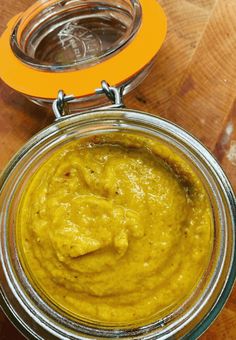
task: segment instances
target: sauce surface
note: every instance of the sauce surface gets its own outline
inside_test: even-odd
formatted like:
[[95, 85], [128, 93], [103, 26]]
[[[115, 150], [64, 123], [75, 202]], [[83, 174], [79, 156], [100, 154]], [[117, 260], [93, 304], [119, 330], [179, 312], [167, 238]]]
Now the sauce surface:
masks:
[[23, 265], [38, 287], [58, 306], [75, 316], [99, 322], [128, 324], [145, 320], [161, 318], [177, 308], [190, 296], [207, 267], [212, 250], [213, 228], [211, 209], [207, 194], [201, 182], [186, 161], [166, 146], [150, 139], [134, 135], [115, 133], [71, 142], [61, 147], [42, 164], [25, 190], [18, 212], [17, 227], [19, 250]]

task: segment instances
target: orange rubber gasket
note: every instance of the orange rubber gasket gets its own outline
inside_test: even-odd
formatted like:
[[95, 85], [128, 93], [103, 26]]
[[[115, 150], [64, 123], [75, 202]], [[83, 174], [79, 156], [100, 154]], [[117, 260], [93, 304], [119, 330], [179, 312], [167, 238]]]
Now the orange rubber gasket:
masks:
[[54, 99], [57, 95], [59, 89], [63, 89], [68, 94], [72, 94], [76, 97], [83, 97], [94, 94], [95, 89], [100, 87], [101, 80], [105, 79], [110, 84], [116, 86], [126, 82], [146, 66], [155, 56], [159, 50], [165, 39], [167, 28], [166, 16], [163, 10], [156, 0], [139, 0], [142, 7], [142, 22], [138, 32], [129, 45], [126, 46], [122, 51], [110, 58], [94, 66], [91, 66], [85, 69], [61, 72], [43, 71], [37, 70], [29, 66], [18, 59], [13, 52], [10, 45], [10, 37], [15, 24], [22, 14], [15, 16], [9, 23], [7, 28], [0, 39], [0, 76], [4, 82], [17, 91], [32, 97], [46, 99]]

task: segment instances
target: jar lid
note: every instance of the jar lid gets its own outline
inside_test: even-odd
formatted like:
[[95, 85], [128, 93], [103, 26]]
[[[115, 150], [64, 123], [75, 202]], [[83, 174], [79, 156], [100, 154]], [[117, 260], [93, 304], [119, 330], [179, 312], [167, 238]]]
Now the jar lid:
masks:
[[[78, 69], [75, 64], [70, 65], [70, 61], [65, 65], [58, 60], [54, 67], [47, 62], [40, 65], [35, 65], [29, 61], [23, 61], [21, 57], [14, 52], [12, 46], [12, 33], [20, 23], [20, 29], [18, 30], [16, 38], [22, 35], [25, 40], [28, 38], [23, 36], [25, 27], [33, 20], [30, 9], [23, 14], [18, 15], [10, 21], [6, 30], [0, 39], [0, 77], [12, 88], [28, 96], [32, 97], [54, 99], [57, 93], [59, 88], [63, 88], [65, 92], [71, 93], [77, 98], [84, 97], [92, 95], [100, 83], [102, 79], [106, 79], [109, 83], [119, 86], [125, 83], [151, 62], [156, 55], [162, 44], [165, 38], [167, 28], [166, 21], [166, 17], [163, 10], [156, 0], [140, 0], [142, 17], [140, 25], [130, 41], [119, 50], [114, 53], [108, 49], [103, 53], [105, 57], [97, 63], [93, 56], [82, 59]], [[58, 5], [62, 6], [62, 1], [51, 0], [44, 2], [44, 13], [46, 13], [46, 6], [51, 5]], [[38, 14], [43, 9], [38, 7], [43, 1], [36, 3], [34, 10], [34, 15]], [[99, 44], [99, 40], [94, 37], [90, 43], [95, 45]], [[53, 45], [53, 38], [47, 42]], [[90, 34], [85, 30], [80, 34]], [[67, 31], [66, 37], [71, 33]], [[47, 48], [45, 44], [43, 51]], [[39, 16], [36, 20], [40, 20]], [[122, 40], [119, 47], [122, 45]]]

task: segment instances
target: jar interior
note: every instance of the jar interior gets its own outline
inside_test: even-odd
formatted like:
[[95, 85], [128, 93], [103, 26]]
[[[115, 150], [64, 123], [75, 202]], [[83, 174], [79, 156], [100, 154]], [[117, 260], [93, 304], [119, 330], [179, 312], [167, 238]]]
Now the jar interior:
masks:
[[13, 51], [21, 60], [31, 66], [36, 68], [57, 71], [55, 70], [78, 69], [97, 64], [120, 50], [123, 46], [129, 42], [138, 30], [141, 20], [141, 9], [138, 1], [134, 0], [117, 0], [113, 1], [107, 0], [98, 1], [86, 0], [63, 0], [59, 1], [49, 1], [38, 2], [31, 7], [21, 19], [13, 33], [11, 41]]
[[[28, 238], [31, 235], [25, 234], [24, 225], [23, 221], [27, 220], [27, 216], [23, 213], [26, 211], [28, 216], [29, 211], [32, 216], [39, 216], [41, 214], [41, 205], [39, 205], [34, 213], [31, 211], [32, 209], [28, 207], [29, 203], [27, 197], [30, 197], [30, 200], [33, 205], [37, 205], [38, 196], [40, 195], [41, 178], [46, 178], [44, 173], [42, 171], [44, 165], [50, 163], [51, 157], [54, 157], [54, 161], [51, 164], [57, 163], [55, 157], [59, 153], [66, 153], [66, 150], [71, 149], [74, 145], [76, 154], [79, 152], [80, 144], [87, 160], [89, 156], [88, 155], [95, 151], [96, 158], [99, 157], [99, 152], [102, 152], [102, 149], [105, 146], [102, 144], [96, 149], [95, 145], [92, 146], [93, 140], [109, 140], [111, 144], [108, 143], [110, 154], [110, 157], [113, 151], [117, 152], [117, 147], [111, 147], [120, 143], [123, 149], [122, 154], [124, 151], [125, 157], [128, 157], [130, 152], [132, 155], [131, 161], [133, 165], [133, 158], [143, 154], [144, 160], [150, 155], [146, 154], [147, 151], [142, 148], [142, 144], [139, 145], [139, 141], [147, 146], [150, 140], [150, 148], [152, 144], [150, 137], [147, 139], [142, 135], [130, 133], [120, 134], [120, 133], [98, 134], [95, 135], [92, 133], [91, 137], [79, 138], [76, 135], [74, 141], [67, 142], [56, 146], [56, 149], [50, 151], [44, 154], [44, 157], [40, 161], [38, 160], [33, 169], [30, 170], [35, 174], [31, 179], [28, 177], [28, 184], [23, 190], [21, 203], [19, 205], [16, 231], [17, 231], [17, 246], [22, 265], [33, 287], [35, 287], [38, 293], [45, 301], [59, 312], [60, 314], [64, 314], [67, 318], [77, 320], [80, 322], [93, 322], [96, 325], [106, 325], [108, 327], [134, 328], [149, 324], [157, 320], [161, 320], [167, 316], [169, 318], [173, 317], [171, 315], [181, 308], [193, 298], [190, 296], [196, 294], [207, 270], [212, 252], [212, 241], [214, 237], [213, 218], [211, 211], [209, 199], [203, 201], [206, 210], [210, 209], [206, 216], [202, 216], [203, 222], [206, 217], [211, 220], [210, 224], [207, 222], [205, 228], [207, 232], [204, 233], [204, 229], [199, 233], [198, 229], [202, 229], [200, 225], [196, 226], [195, 235], [191, 236], [197, 239], [201, 238], [200, 244], [206, 238], [206, 242], [208, 246], [203, 249], [201, 245], [196, 246], [196, 249], [193, 247], [194, 256], [191, 252], [188, 255], [189, 258], [193, 256], [192, 260], [191, 271], [194, 270], [195, 276], [191, 283], [187, 285], [188, 288], [186, 289], [185, 284], [182, 286], [182, 290], [179, 289], [181, 283], [176, 286], [173, 279], [173, 282], [164, 284], [171, 286], [166, 290], [166, 287], [163, 288], [160, 279], [159, 287], [157, 291], [155, 290], [156, 284], [158, 286], [159, 278], [169, 274], [164, 274], [165, 272], [173, 271], [173, 275], [176, 275], [176, 281], [179, 274], [182, 278], [182, 273], [181, 271], [184, 266], [188, 262], [187, 259], [178, 263], [179, 260], [177, 256], [175, 264], [175, 257], [172, 250], [176, 248], [177, 253], [184, 247], [184, 251], [188, 252], [187, 245], [191, 239], [188, 240], [185, 246], [181, 245], [187, 236], [188, 231], [185, 231], [185, 226], [183, 229], [182, 225], [188, 226], [182, 221], [182, 216], [178, 217], [178, 212], [173, 226], [170, 221], [174, 216], [169, 215], [169, 221], [165, 220], [166, 226], [156, 234], [156, 232], [153, 234], [152, 241], [148, 239], [146, 241], [139, 240], [142, 242], [143, 249], [156, 238], [156, 241], [159, 246], [155, 245], [156, 249], [151, 246], [145, 256], [152, 258], [149, 252], [155, 251], [156, 254], [162, 254], [162, 257], [165, 258], [164, 267], [156, 276], [150, 276], [151, 278], [149, 283], [145, 274], [142, 274], [141, 286], [138, 289], [146, 287], [145, 294], [147, 294], [146, 298], [148, 300], [150, 299], [149, 305], [144, 303], [142, 307], [140, 307], [136, 300], [133, 301], [133, 304], [137, 304], [135, 308], [137, 315], [135, 319], [127, 310], [131, 308], [128, 304], [124, 310], [123, 310], [118, 301], [125, 298], [126, 301], [126, 294], [127, 294], [127, 299], [131, 299], [128, 293], [124, 294], [124, 297], [121, 292], [122, 290], [126, 291], [126, 287], [129, 284], [128, 281], [124, 280], [123, 283], [118, 283], [122, 281], [119, 276], [123, 277], [119, 272], [116, 275], [118, 282], [112, 280], [114, 289], [110, 286], [111, 277], [104, 281], [103, 274], [106, 275], [106, 272], [103, 261], [104, 261], [103, 255], [111, 257], [114, 261], [116, 256], [121, 256], [116, 253], [116, 249], [112, 240], [111, 243], [106, 244], [107, 240], [100, 243], [103, 244], [105, 242], [105, 250], [102, 245], [96, 246], [95, 253], [92, 246], [92, 250], [90, 248], [90, 242], [100, 242], [98, 240], [85, 241], [84, 243], [83, 238], [84, 237], [82, 230], [80, 229], [79, 236], [78, 236], [82, 240], [81, 243], [83, 249], [81, 255], [79, 250], [75, 258], [70, 256], [73, 274], [67, 273], [67, 267], [70, 266], [69, 262], [66, 262], [63, 275], [69, 275], [66, 282], [64, 284], [69, 285], [69, 281], [72, 285], [70, 291], [77, 289], [77, 278], [80, 278], [80, 284], [83, 282], [84, 278], [87, 282], [85, 286], [89, 285], [88, 293], [85, 287], [83, 292], [86, 295], [87, 293], [88, 299], [91, 299], [93, 305], [98, 315], [95, 314], [90, 314], [88, 312], [83, 312], [83, 307], [79, 313], [80, 308], [80, 304], [86, 304], [88, 302], [83, 300], [83, 295], [80, 296], [80, 293], [72, 294], [71, 296], [69, 291], [65, 289], [64, 293], [63, 290], [56, 284], [50, 292], [51, 282], [47, 284], [48, 278], [44, 277], [43, 281], [35, 273], [39, 273], [40, 268], [37, 268], [37, 252], [44, 241], [40, 230], [40, 234], [36, 232], [34, 237], [37, 238], [39, 243], [36, 242], [33, 247], [33, 249], [38, 249], [31, 260], [31, 255], [29, 250]], [[86, 219], [91, 219], [92, 228], [100, 229], [100, 224], [103, 224], [103, 216], [106, 215], [106, 219], [111, 219], [111, 223], [108, 224], [115, 224], [119, 231], [121, 224], [110, 217], [113, 214], [106, 212], [119, 207], [119, 212], [123, 207], [122, 203], [120, 203], [118, 195], [121, 189], [121, 193], [123, 189], [116, 188], [118, 191], [114, 192], [114, 196], [111, 194], [111, 197], [107, 197], [107, 185], [102, 182], [99, 190], [97, 186], [97, 180], [95, 189], [92, 188], [92, 196], [89, 196], [91, 189], [88, 190], [88, 194], [86, 190], [86, 195], [82, 194], [76, 204], [76, 208], [73, 208], [72, 218], [75, 223], [75, 212], [83, 211], [84, 208], [87, 212]], [[158, 141], [157, 139], [152, 141], [157, 149], [156, 152], [160, 152], [160, 156], [158, 154], [153, 154], [154, 159], [157, 161], [156, 166], [162, 169], [162, 166], [166, 169], [163, 174], [169, 175], [167, 168], [170, 167], [172, 170], [171, 171], [176, 171], [176, 177], [179, 170], [178, 178], [182, 176], [186, 176], [183, 180], [181, 187], [183, 184], [184, 192], [191, 191], [194, 181], [197, 181], [197, 176], [189, 169], [190, 162], [173, 147], [170, 147], [161, 141]], [[44, 258], [44, 254], [40, 255], [41, 267], [43, 272], [44, 269], [47, 268], [47, 272], [53, 271], [52, 262], [55, 266], [55, 271], [58, 265], [63, 268], [64, 256], [68, 256], [63, 253], [65, 251], [66, 243], [62, 245], [58, 245], [61, 233], [65, 233], [62, 242], [65, 242], [68, 234], [68, 225], [71, 225], [71, 222], [64, 222], [64, 219], [61, 216], [58, 233], [56, 225], [53, 225], [51, 221], [51, 228], [56, 231], [50, 234], [50, 241], [56, 252], [59, 251], [60, 264], [57, 261], [54, 263], [53, 256], [55, 255], [53, 252], [50, 262], [50, 270], [47, 268], [47, 258]], [[74, 166], [71, 164], [71, 167], [66, 166], [65, 169], [64, 163], [67, 164], [66, 161], [60, 160], [61, 165], [55, 165], [57, 170], [56, 173], [58, 174], [61, 170], [62, 174], [60, 176], [63, 177], [55, 178], [56, 174], [53, 175], [52, 180], [55, 180], [55, 184], [53, 185], [53, 197], [54, 197], [54, 192], [60, 192], [60, 199], [66, 204], [60, 190], [62, 189], [61, 184], [55, 189], [56, 183], [61, 183], [62, 180], [76, 185], [74, 179], [69, 176], [74, 176], [70, 174], [73, 173], [75, 170]], [[163, 307], [153, 308], [154, 300], [147, 295], [148, 289], [151, 289], [152, 281], [154, 278], [155, 281], [152, 294], [157, 294], [156, 299], [161, 299], [162, 294], [165, 296], [164, 301], [168, 301], [170, 299], [171, 302], [168, 303], [164, 302]], [[79, 264], [82, 261], [82, 268], [84, 262], [88, 261], [87, 266], [89, 268], [93, 267], [92, 263], [96, 264], [96, 271], [94, 267], [95, 272], [95, 277], [89, 281], [89, 277], [93, 277], [93, 271], [90, 272], [89, 270], [87, 275], [78, 272], [78, 274], [73, 266]], [[137, 261], [138, 253], [142, 253], [141, 243], [135, 238], [133, 240], [132, 231], [130, 229], [127, 235], [127, 242], [137, 242], [136, 246], [136, 259], [134, 262]], [[58, 298], [60, 290], [60, 296], [66, 296], [68, 300], [80, 301], [75, 309], [70, 303], [65, 302], [65, 298], [62, 299]], [[39, 191], [34, 196], [35, 189], [30, 189], [31, 181], [37, 181], [37, 177], [39, 182], [36, 186]], [[92, 166], [92, 169], [95, 169], [97, 163], [94, 161], [92, 156], [91, 163], [90, 164], [85, 163], [85, 172], [88, 167]], [[81, 248], [77, 244], [80, 243], [78, 240], [74, 243], [74, 241], [68, 239], [68, 245], [72, 242], [69, 247]], [[131, 282], [135, 278], [136, 282], [140, 268], [143, 264], [141, 261], [139, 266], [139, 270], [137, 266], [134, 277], [131, 276]], [[89, 175], [86, 173], [87, 181], [90, 175], [92, 180], [96, 174], [96, 170], [89, 170]], [[165, 254], [165, 246], [166, 243], [171, 247], [169, 256], [167, 258]], [[114, 315], [116, 311], [121, 310], [122, 312], [118, 312], [115, 318], [107, 315], [107, 309], [111, 308], [111, 314]], [[163, 232], [168, 234], [171, 234], [174, 240], [170, 241], [169, 236], [158, 243], [164, 237], [162, 235]], [[124, 257], [128, 254], [128, 248], [130, 253], [130, 246], [125, 243]], [[191, 276], [188, 268], [186, 272], [185, 282], [187, 282]], [[79, 177], [84, 170], [81, 167], [76, 177], [77, 178], [76, 183], [79, 182]], [[175, 230], [175, 225], [178, 225], [178, 218], [180, 218], [181, 237], [178, 228]], [[139, 228], [144, 226], [139, 225], [138, 221], [131, 223], [137, 223], [136, 227], [136, 232], [139, 233]], [[61, 285], [63, 280], [62, 278], [59, 279], [57, 276], [52, 279], [56, 283], [58, 279]], [[130, 223], [126, 218], [119, 216], [123, 223]], [[99, 210], [94, 214], [94, 209], [101, 209], [102, 216], [100, 220]], [[151, 312], [143, 313], [143, 306], [145, 306], [146, 311], [153, 310], [151, 314], [149, 314]], [[178, 209], [184, 209], [180, 199]], [[95, 283], [96, 277], [99, 275], [101, 282]], [[101, 227], [106, 229], [102, 229], [104, 231], [98, 234], [107, 233], [107, 227]], [[80, 228], [83, 225], [83, 217], [82, 220], [78, 221]], [[154, 260], [157, 263], [160, 262], [160, 255]], [[111, 273], [114, 271], [113, 265], [109, 264]], [[89, 209], [90, 204], [96, 204], [92, 210]], [[73, 239], [77, 239], [76, 232], [74, 230]], [[117, 266], [119, 266], [122, 262], [122, 255], [121, 260], [118, 260]], [[199, 262], [199, 260], [195, 261], [196, 256], [203, 259]], [[78, 199], [78, 194], [75, 189], [75, 199]], [[69, 213], [69, 208], [66, 208], [66, 217]], [[85, 308], [91, 309], [90, 302]], [[103, 204], [107, 205], [107, 209], [104, 211]], [[138, 148], [139, 151], [135, 152], [132, 148]], [[148, 212], [148, 214], [154, 215], [154, 211]], [[142, 162], [142, 156], [141, 159], [137, 159], [137, 162]], [[88, 145], [88, 153], [86, 153], [86, 145]], [[83, 180], [82, 180], [82, 187], [79, 189], [83, 191]], [[65, 223], [65, 229], [60, 227]], [[121, 285], [117, 293], [117, 286]], [[136, 218], [137, 215], [132, 215], [132, 218]], [[28, 225], [31, 225], [33, 222], [27, 222]], [[129, 162], [129, 158], [127, 158], [125, 163]], [[132, 268], [132, 260], [130, 264], [130, 269]], [[142, 294], [140, 293], [141, 298], [139, 299], [143, 300]], [[187, 195], [188, 198], [187, 201], [192, 199]], [[175, 199], [176, 202], [178, 202], [178, 196]], [[107, 289], [107, 293], [101, 293]], [[51, 172], [48, 167], [47, 173]], [[59, 210], [57, 205], [55, 207], [56, 210]], [[118, 196], [119, 205], [116, 200]], [[111, 247], [112, 251], [106, 249]], [[168, 159], [168, 163], [162, 164], [162, 162], [167, 162]], [[111, 227], [109, 226], [108, 236]], [[125, 143], [127, 143], [127, 149], [126, 150]], [[66, 198], [68, 193], [66, 188]], [[88, 225], [86, 224], [86, 234]], [[191, 204], [196, 204], [194, 203], [195, 198]], [[87, 254], [85, 249], [88, 247]], [[109, 154], [103, 157], [109, 157]], [[101, 176], [100, 182], [104, 176]], [[128, 186], [129, 184], [125, 185], [123, 188]], [[150, 207], [145, 209], [149, 211]], [[35, 231], [38, 227], [35, 225]], [[168, 242], [175, 242], [170, 246], [171, 243]], [[156, 225], [155, 229], [159, 230]], [[133, 144], [129, 140], [132, 140], [134, 144]], [[109, 204], [113, 204], [108, 208]], [[185, 213], [183, 210], [182, 214], [184, 215]], [[161, 219], [161, 215], [157, 215]], [[148, 221], [146, 227], [148, 229]], [[27, 248], [27, 252], [25, 253], [25, 249]], [[205, 254], [203, 258], [202, 252]], [[144, 262], [148, 266], [148, 262]], [[178, 190], [175, 194], [178, 195]], [[201, 195], [204, 195], [204, 190]], [[50, 195], [47, 200], [50, 200]], [[25, 238], [27, 238], [27, 241], [24, 241]], [[116, 300], [119, 295], [119, 300]], [[131, 213], [132, 209], [128, 211]], [[124, 235], [122, 234], [122, 241]], [[130, 261], [129, 256], [127, 260]], [[81, 269], [80, 264], [78, 268]], [[92, 290], [92, 295], [91, 294], [90, 289]], [[168, 203], [166, 202], [165, 208]], [[170, 223], [171, 227], [167, 224]], [[164, 157], [163, 159], [158, 157]], [[109, 161], [108, 161], [108, 167], [109, 167]], [[132, 173], [132, 169], [129, 170]], [[164, 189], [166, 195], [166, 189]], [[56, 215], [52, 219], [55, 219]], [[174, 298], [170, 298], [172, 295]], [[105, 307], [102, 306], [105, 303]], [[43, 222], [40, 220], [39, 223]], [[87, 189], [87, 184], [86, 184], [86, 189]], [[120, 246], [120, 241], [119, 241], [119, 246]], [[135, 312], [132, 312], [135, 315]], [[90, 199], [92, 199], [92, 203]]]

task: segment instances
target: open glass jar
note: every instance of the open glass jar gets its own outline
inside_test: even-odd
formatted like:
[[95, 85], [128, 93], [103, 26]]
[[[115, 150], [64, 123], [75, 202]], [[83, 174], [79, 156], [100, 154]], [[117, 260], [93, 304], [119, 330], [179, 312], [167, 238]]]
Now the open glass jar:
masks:
[[[11, 161], [0, 178], [0, 194], [1, 262], [0, 267], [1, 289], [0, 299], [2, 308], [19, 330], [28, 338], [43, 339], [98, 339], [117, 338], [136, 339], [197, 338], [210, 325], [222, 308], [232, 288], [236, 274], [235, 257], [235, 198], [231, 187], [222, 169], [210, 153], [196, 139], [174, 124], [149, 114], [124, 108], [122, 95], [133, 88], [146, 76], [163, 41], [166, 33], [166, 18], [161, 8], [155, 0], [96, 0], [42, 0], [37, 2], [25, 12], [12, 20], [0, 40], [0, 47], [4, 51], [0, 55], [0, 75], [7, 84], [40, 105], [53, 104], [56, 122], [39, 133], [24, 146]], [[193, 292], [178, 307], [161, 317], [140, 324], [132, 323], [115, 325], [73, 317], [46, 298], [31, 279], [22, 262], [17, 235], [17, 215], [22, 195], [33, 176], [48, 157], [63, 146], [72, 141], [79, 141], [83, 138], [102, 135], [110, 135], [115, 133], [125, 135], [134, 134], [154, 141], [170, 149], [190, 167], [204, 187], [210, 202], [213, 224], [213, 245], [209, 262]], [[116, 86], [111, 88], [106, 82], [102, 82], [102, 88], [94, 92], [99, 85], [101, 78]], [[61, 90], [57, 99], [54, 98], [60, 87], [71, 96], [65, 96]], [[112, 105], [95, 109], [111, 100]], [[83, 112], [85, 108], [91, 105], [94, 109]], [[152, 38], [155, 30], [155, 42]], [[76, 111], [72, 115], [69, 111]]]
[[[54, 111], [57, 119], [55, 123], [42, 131], [30, 140], [18, 153], [10, 163], [1, 177], [1, 191], [0, 195], [1, 213], [1, 304], [4, 310], [19, 330], [28, 338], [92, 339], [118, 338], [137, 339], [196, 338], [206, 330], [221, 310], [232, 288], [236, 276], [235, 237], [235, 215], [236, 211], [235, 198], [231, 187], [224, 173], [218, 163], [202, 144], [182, 129], [171, 123], [143, 112], [128, 110], [123, 107], [121, 95], [121, 90], [111, 87], [104, 82], [101, 90], [114, 102], [110, 107], [77, 114], [65, 115], [65, 102], [73, 100], [72, 96], [64, 96], [62, 92], [54, 103]], [[85, 137], [113, 133], [132, 133], [152, 139], [172, 149], [175, 153], [188, 162], [204, 186], [210, 201], [213, 216], [214, 232], [213, 246], [210, 261], [199, 283], [190, 297], [177, 309], [158, 320], [139, 326], [134, 324], [114, 326], [82, 319], [74, 319], [49, 302], [38, 291], [29, 279], [22, 265], [18, 251], [16, 232], [16, 215], [22, 193], [33, 175], [44, 161], [54, 152], [70, 141], [79, 140]]]

